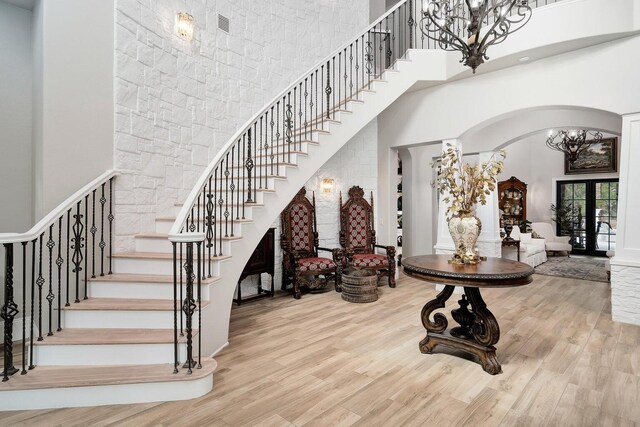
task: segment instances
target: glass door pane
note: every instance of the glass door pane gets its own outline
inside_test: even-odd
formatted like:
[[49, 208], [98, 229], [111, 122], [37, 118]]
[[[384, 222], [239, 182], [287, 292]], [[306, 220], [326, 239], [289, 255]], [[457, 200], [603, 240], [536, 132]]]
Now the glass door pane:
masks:
[[617, 208], [618, 182], [595, 182], [595, 215], [596, 235], [595, 248], [596, 252], [606, 253], [608, 251], [615, 251], [616, 241], [617, 217]]
[[571, 243], [574, 251], [582, 251], [586, 250], [586, 244], [587, 234], [585, 212], [586, 214], [587, 187], [586, 183], [582, 182], [577, 183], [573, 182], [562, 183], [560, 185], [560, 202], [558, 208], [561, 212], [557, 215], [558, 231], [560, 236], [571, 236]]

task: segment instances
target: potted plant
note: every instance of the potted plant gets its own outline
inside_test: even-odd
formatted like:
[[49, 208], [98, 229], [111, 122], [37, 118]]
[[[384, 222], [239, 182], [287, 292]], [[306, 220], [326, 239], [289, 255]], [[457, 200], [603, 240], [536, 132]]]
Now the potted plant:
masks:
[[575, 219], [579, 214], [579, 209], [574, 206], [572, 202], [566, 202], [561, 206], [551, 204], [550, 209], [552, 213], [551, 219], [557, 226], [559, 231], [559, 235], [564, 236], [571, 236], [571, 242], [573, 245], [573, 223]]
[[478, 253], [476, 245], [481, 229], [481, 222], [474, 214], [477, 203], [485, 205], [487, 196], [496, 189], [497, 177], [503, 169], [506, 153], [502, 150], [494, 154], [489, 161], [474, 165], [470, 165], [462, 161], [462, 153], [449, 144], [435, 165], [437, 173], [435, 183], [434, 183], [440, 194], [444, 195], [443, 201], [448, 204], [447, 215], [448, 226], [456, 248], [456, 252], [450, 262], [458, 264], [478, 264], [482, 259]]

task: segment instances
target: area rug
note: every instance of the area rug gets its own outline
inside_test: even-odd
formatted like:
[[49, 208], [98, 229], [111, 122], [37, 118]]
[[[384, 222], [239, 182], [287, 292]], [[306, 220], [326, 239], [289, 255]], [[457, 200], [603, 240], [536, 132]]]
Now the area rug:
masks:
[[569, 257], [549, 257], [547, 262], [535, 268], [536, 274], [569, 278], [573, 278], [591, 281], [604, 282], [608, 282], [605, 265], [606, 259], [604, 258], [588, 257], [573, 256]]

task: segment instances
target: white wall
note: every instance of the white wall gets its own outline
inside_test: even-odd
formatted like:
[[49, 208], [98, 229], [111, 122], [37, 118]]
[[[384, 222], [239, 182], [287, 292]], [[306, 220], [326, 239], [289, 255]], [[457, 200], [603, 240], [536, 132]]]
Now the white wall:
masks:
[[31, 28], [32, 12], [0, 1], [0, 76], [0, 183], [0, 201], [0, 232], [24, 232], [33, 225], [32, 192], [32, 143], [31, 138], [32, 116], [32, 45]]
[[[520, 140], [504, 148], [507, 154], [504, 171], [499, 177], [499, 181], [506, 180], [514, 176], [528, 184], [527, 193], [527, 220], [534, 222], [551, 222], [550, 204], [556, 204], [556, 181], [582, 179], [600, 179], [617, 178], [619, 173], [606, 174], [564, 175], [564, 157], [562, 153], [550, 149], [545, 145], [546, 134], [540, 134]], [[605, 138], [612, 137], [612, 135], [605, 135]], [[620, 151], [618, 146], [618, 156]]]
[[75, 191], [102, 173], [113, 167], [113, 46], [114, 0], [63, 0], [49, 1], [39, 0], [34, 7], [34, 146], [35, 182], [34, 186], [35, 204], [35, 219], [38, 220]]
[[[115, 166], [125, 174], [118, 179], [116, 196], [118, 200], [116, 233], [118, 250], [132, 249], [134, 233], [153, 230], [153, 221], [157, 213], [168, 212], [175, 202], [183, 202], [204, 168], [240, 126], [296, 78], [366, 25], [369, 19], [369, 0], [343, 1], [242, 1], [160, 0], [149, 5], [133, 0], [118, 0], [116, 19], [116, 117]], [[174, 35], [174, 19], [177, 11], [186, 11], [194, 16], [195, 32], [194, 41], [187, 42]], [[230, 18], [230, 35], [217, 29], [218, 12]]]

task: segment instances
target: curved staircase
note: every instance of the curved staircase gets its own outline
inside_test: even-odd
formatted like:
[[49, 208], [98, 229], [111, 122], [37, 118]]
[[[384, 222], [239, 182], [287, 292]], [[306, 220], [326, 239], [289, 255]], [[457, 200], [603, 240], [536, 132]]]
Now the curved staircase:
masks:
[[[227, 345], [230, 311], [237, 280], [254, 247], [301, 186], [350, 139], [418, 81], [440, 82], [462, 71], [459, 64], [452, 65], [451, 56], [431, 45], [419, 34], [417, 20], [422, 2], [403, 0], [364, 31], [306, 73], [256, 115], [218, 153], [183, 203], [156, 219], [155, 229], [135, 237], [135, 251], [99, 256], [89, 254], [89, 235], [84, 241], [85, 275], [88, 258], [103, 262], [108, 257], [114, 272], [87, 279], [87, 299], [80, 298], [63, 308], [59, 323], [49, 322], [60, 329], [30, 345], [23, 345], [25, 362], [15, 361], [17, 372], [0, 385], [1, 410], [177, 400], [199, 396], [211, 390], [216, 362], [210, 357]], [[79, 237], [74, 227], [64, 232], [64, 221], [71, 221], [71, 209], [86, 210], [82, 233], [96, 234], [88, 219], [97, 212], [89, 197], [106, 182], [103, 176], [70, 198], [24, 237], [0, 238], [1, 243], [36, 252], [38, 241], [46, 243], [52, 230], [59, 231], [74, 247]], [[26, 255], [13, 266], [28, 288], [34, 262]], [[47, 246], [44, 262], [40, 253], [40, 268], [44, 267], [44, 289], [46, 294], [48, 278], [57, 278], [55, 257], [46, 262]], [[31, 314], [31, 322], [38, 311], [18, 304], [18, 311]], [[63, 288], [52, 300], [69, 299]], [[196, 364], [184, 364], [190, 351]], [[67, 253], [65, 267], [76, 260]], [[14, 329], [29, 328], [29, 320]], [[75, 275], [67, 272], [67, 281]]]

